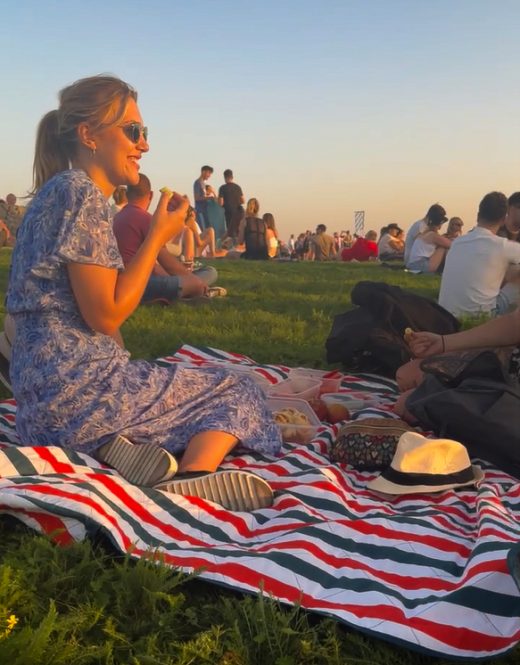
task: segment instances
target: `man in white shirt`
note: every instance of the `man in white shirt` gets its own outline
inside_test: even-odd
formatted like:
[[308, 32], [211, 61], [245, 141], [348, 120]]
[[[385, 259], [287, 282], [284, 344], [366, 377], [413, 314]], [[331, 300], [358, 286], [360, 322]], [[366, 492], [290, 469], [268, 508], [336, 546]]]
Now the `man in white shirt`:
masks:
[[518, 306], [520, 298], [520, 244], [498, 236], [497, 232], [504, 223], [508, 212], [508, 201], [503, 193], [491, 192], [484, 197], [480, 203], [478, 212], [477, 227], [465, 235], [454, 240], [448, 253], [442, 278], [438, 303], [456, 316], [489, 313], [493, 315], [503, 314]]
[[431, 205], [425, 217], [413, 223], [407, 233], [405, 240], [404, 260], [406, 266], [408, 264], [412, 247], [415, 240], [419, 235], [427, 230], [428, 225], [428, 221], [435, 225], [441, 224], [447, 221], [446, 211], [439, 203]]

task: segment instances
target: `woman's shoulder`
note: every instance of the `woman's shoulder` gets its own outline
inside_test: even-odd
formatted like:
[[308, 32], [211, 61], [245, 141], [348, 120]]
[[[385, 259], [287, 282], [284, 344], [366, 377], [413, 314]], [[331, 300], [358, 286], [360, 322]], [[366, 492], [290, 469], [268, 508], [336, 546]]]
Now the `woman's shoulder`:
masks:
[[69, 200], [79, 198], [98, 196], [104, 197], [99, 189], [85, 172], [79, 169], [70, 169], [56, 174], [46, 182], [39, 192], [40, 198], [46, 198], [49, 196], [58, 196]]

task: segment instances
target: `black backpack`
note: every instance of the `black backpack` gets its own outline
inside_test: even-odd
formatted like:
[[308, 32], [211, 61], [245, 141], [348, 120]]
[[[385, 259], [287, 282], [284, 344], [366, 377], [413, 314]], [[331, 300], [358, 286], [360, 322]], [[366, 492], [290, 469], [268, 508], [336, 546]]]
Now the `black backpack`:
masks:
[[416, 417], [421, 427], [433, 430], [439, 437], [455, 439], [466, 446], [471, 457], [478, 457], [493, 463], [499, 468], [520, 479], [520, 388], [512, 383], [504, 371], [496, 355], [490, 351], [484, 351], [478, 355], [453, 379], [438, 373], [434, 374], [426, 373], [423, 381], [406, 400], [406, 409]]
[[434, 301], [382, 282], [363, 281], [356, 284], [351, 293], [352, 303], [359, 306], [335, 317], [331, 331], [326, 341], [327, 361], [331, 363], [340, 362], [349, 370], [373, 372], [394, 378], [397, 369], [411, 358], [410, 350], [404, 341], [404, 331], [408, 327], [416, 331], [424, 330], [442, 334], [450, 334], [459, 330], [460, 325], [457, 319]]

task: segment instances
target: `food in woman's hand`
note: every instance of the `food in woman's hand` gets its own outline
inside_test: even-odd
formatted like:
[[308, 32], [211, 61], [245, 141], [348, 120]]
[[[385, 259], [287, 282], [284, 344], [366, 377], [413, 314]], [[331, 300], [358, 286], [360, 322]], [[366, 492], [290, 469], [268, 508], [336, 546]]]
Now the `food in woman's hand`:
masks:
[[171, 198], [174, 194], [174, 192], [170, 189], [167, 187], [165, 186], [159, 189], [160, 193], [165, 193], [169, 195]]
[[407, 344], [410, 340], [413, 333], [413, 331], [410, 327], [406, 327], [404, 331], [404, 339]]

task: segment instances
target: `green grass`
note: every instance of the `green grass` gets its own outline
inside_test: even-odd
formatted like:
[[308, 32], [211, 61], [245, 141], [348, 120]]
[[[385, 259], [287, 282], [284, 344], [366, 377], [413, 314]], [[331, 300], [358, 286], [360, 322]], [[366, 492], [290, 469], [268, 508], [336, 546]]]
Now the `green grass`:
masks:
[[[63, 549], [5, 517], [0, 523], [0, 663], [12, 665], [72, 665], [76, 664], [165, 665], [326, 665], [425, 665], [452, 662], [419, 655], [349, 631], [331, 619], [324, 618], [259, 597], [244, 596], [181, 574], [153, 560], [135, 562], [113, 551], [105, 540], [87, 541]], [[219, 283], [228, 288], [229, 296], [209, 304], [141, 307], [122, 328], [125, 341], [134, 358], [151, 358], [171, 353], [183, 343], [206, 345], [251, 355], [257, 361], [326, 368], [324, 345], [334, 315], [350, 307], [350, 289], [360, 279], [385, 280], [427, 296], [435, 296], [439, 285], [436, 277], [413, 276], [375, 266], [256, 263], [216, 261], [220, 276]], [[5, 292], [10, 252], [0, 251], [0, 289]], [[498, 665], [511, 665], [520, 661], [520, 650], [495, 661]], [[9, 633], [7, 619], [13, 613], [19, 621]]]

